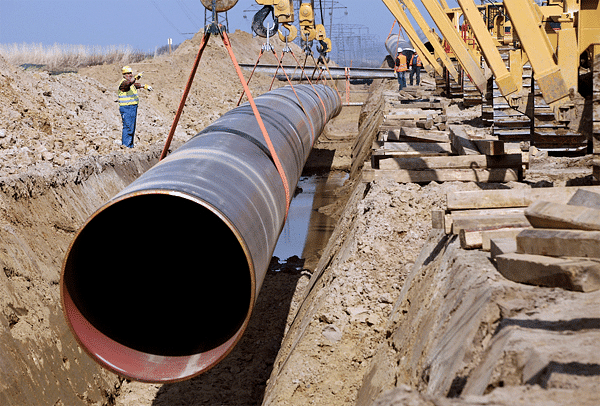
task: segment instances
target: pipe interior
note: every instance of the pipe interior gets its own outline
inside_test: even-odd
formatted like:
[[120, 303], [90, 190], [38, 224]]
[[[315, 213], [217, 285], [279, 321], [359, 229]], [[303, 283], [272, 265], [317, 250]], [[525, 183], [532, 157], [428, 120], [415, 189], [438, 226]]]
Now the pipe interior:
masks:
[[121, 344], [145, 353], [166, 356], [185, 356], [204, 352], [225, 343], [242, 325], [250, 309], [252, 285], [249, 265], [243, 249], [230, 228], [214, 213], [200, 204], [181, 197], [164, 194], [147, 194], [130, 197], [112, 204], [97, 214], [80, 232], [72, 246], [65, 265], [64, 284], [75, 304], [84, 317], [105, 335]]

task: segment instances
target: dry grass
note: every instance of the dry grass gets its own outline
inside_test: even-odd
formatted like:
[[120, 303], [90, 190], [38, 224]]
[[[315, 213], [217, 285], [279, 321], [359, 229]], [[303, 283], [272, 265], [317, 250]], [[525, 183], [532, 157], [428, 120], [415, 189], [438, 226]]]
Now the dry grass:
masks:
[[55, 44], [51, 46], [45, 46], [41, 44], [24, 44], [0, 44], [0, 55], [9, 63], [16, 66], [25, 64], [44, 65], [44, 70], [53, 71], [69, 71], [76, 70], [82, 67], [106, 64], [112, 64], [127, 65], [154, 56], [135, 49], [130, 46], [110, 46], [106, 47], [75, 45]]

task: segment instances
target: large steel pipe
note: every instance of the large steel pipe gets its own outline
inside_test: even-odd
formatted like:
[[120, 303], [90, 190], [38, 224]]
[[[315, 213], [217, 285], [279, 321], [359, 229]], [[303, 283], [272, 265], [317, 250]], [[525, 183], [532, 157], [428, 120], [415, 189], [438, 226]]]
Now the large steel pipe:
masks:
[[[287, 202], [282, 181], [249, 104], [245, 104], [227, 113], [151, 169], [109, 201], [89, 218], [75, 236], [64, 261], [61, 285], [63, 307], [69, 326], [82, 347], [101, 365], [125, 377], [146, 382], [171, 382], [186, 379], [204, 372], [220, 361], [237, 343], [246, 327], [284, 222]], [[284, 169], [289, 189], [294, 191], [314, 141], [328, 121], [341, 110], [341, 99], [333, 89], [320, 85], [296, 85], [296, 96], [289, 86], [262, 95], [255, 100], [275, 149]]]
[[385, 46], [388, 53], [394, 60], [398, 54], [398, 49], [401, 48], [404, 50], [410, 50], [411, 52], [415, 52], [414, 48], [411, 42], [402, 38], [400, 38], [396, 35], [391, 35], [386, 39]]

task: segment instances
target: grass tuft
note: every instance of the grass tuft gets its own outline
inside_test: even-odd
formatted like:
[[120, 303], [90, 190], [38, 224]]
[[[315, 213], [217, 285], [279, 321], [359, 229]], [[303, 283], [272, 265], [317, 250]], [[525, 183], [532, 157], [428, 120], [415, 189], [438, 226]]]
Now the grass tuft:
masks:
[[15, 66], [26, 65], [43, 65], [43, 69], [51, 72], [58, 71], [76, 71], [83, 67], [107, 64], [125, 65], [138, 62], [154, 56], [153, 54], [149, 54], [125, 45], [101, 47], [93, 46], [58, 44], [47, 46], [40, 44], [23, 44], [0, 44], [0, 55], [9, 63]]

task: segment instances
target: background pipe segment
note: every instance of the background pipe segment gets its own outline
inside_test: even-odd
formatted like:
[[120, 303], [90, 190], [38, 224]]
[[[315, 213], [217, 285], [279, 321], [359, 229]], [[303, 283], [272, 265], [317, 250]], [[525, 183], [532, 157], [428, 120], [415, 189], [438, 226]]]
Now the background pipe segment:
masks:
[[[95, 361], [117, 374], [143, 382], [174, 382], [190, 378], [212, 368], [231, 351], [245, 330], [284, 222], [287, 203], [282, 182], [250, 107], [247, 103], [228, 112], [152, 168], [97, 210], [78, 231], [65, 257], [60, 283], [63, 308], [68, 324], [79, 343]], [[289, 85], [262, 95], [255, 100], [288, 180], [290, 190], [294, 190], [314, 142], [328, 121], [341, 111], [341, 100], [335, 90], [322, 85], [296, 85], [297, 98]]]

